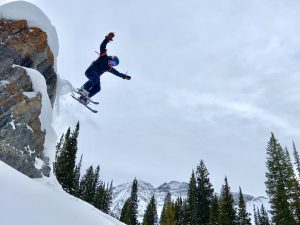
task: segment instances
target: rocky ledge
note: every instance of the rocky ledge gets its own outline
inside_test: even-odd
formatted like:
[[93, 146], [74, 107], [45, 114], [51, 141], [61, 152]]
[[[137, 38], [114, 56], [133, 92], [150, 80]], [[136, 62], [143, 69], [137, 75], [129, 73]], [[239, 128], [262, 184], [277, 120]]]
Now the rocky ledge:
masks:
[[41, 131], [41, 123], [39, 117], [41, 112], [42, 102], [42, 94], [33, 92], [32, 83], [24, 68], [12, 66], [13, 64], [31, 68], [38, 70], [45, 78], [47, 86], [47, 92], [52, 103], [54, 102], [55, 96], [57, 76], [54, 70], [54, 57], [47, 43], [47, 34], [40, 29], [28, 26], [25, 20], [18, 21], [6, 20], [1, 19], [0, 22], [0, 159], [30, 177], [36, 178], [44, 175], [48, 176], [50, 172], [50, 168], [47, 164], [48, 160], [43, 154], [45, 138], [45, 131]]

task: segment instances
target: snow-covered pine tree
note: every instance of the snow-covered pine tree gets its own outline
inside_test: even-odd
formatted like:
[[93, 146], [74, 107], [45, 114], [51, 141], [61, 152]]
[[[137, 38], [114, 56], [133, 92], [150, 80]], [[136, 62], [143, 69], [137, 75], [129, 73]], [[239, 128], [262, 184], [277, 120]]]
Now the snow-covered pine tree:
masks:
[[250, 214], [247, 212], [244, 197], [240, 186], [239, 189], [239, 197], [238, 212], [237, 219], [238, 225], [251, 225], [252, 223], [251, 224]]
[[220, 215], [219, 200], [216, 194], [213, 197], [211, 204], [210, 213], [210, 223], [208, 224], [213, 225], [221, 225], [220, 222]]
[[205, 165], [203, 160], [201, 160], [196, 170], [196, 184], [197, 190], [196, 188], [197, 194], [196, 196], [197, 200], [196, 206], [197, 212], [197, 224], [200, 225], [207, 225], [209, 224], [210, 216], [210, 207], [213, 196], [214, 190], [209, 178], [209, 173]]
[[220, 200], [220, 223], [223, 225], [235, 225], [237, 224], [236, 219], [236, 212], [234, 206], [234, 202], [232, 194], [230, 190], [229, 183], [228, 185], [227, 177], [225, 177], [225, 184], [222, 186]]
[[292, 204], [294, 200], [293, 200], [291, 184], [293, 183], [292, 173], [293, 169], [290, 168], [291, 164], [289, 161], [287, 152], [283, 150], [283, 149], [272, 132], [267, 148], [267, 160], [266, 164], [267, 166], [267, 170], [266, 175], [267, 179], [265, 183], [266, 185], [266, 191], [270, 199], [272, 219], [272, 222], [276, 225], [283, 225], [281, 224], [290, 225], [295, 225], [296, 223], [294, 216]]
[[259, 225], [270, 225], [270, 223], [269, 219], [268, 214], [263, 204], [262, 203], [261, 208], [259, 214], [260, 214], [259, 219]]
[[187, 220], [189, 224], [190, 225], [198, 225], [198, 220], [197, 195], [197, 187], [195, 175], [194, 171], [193, 169], [189, 184], [187, 198]]
[[254, 220], [254, 224], [256, 225], [260, 225], [260, 218], [259, 220], [260, 216], [259, 214], [260, 214], [259, 209], [258, 208], [257, 210], [255, 205], [253, 205]]
[[154, 195], [153, 195], [150, 200], [145, 211], [142, 225], [158, 225], [158, 217], [157, 212], [156, 201]]

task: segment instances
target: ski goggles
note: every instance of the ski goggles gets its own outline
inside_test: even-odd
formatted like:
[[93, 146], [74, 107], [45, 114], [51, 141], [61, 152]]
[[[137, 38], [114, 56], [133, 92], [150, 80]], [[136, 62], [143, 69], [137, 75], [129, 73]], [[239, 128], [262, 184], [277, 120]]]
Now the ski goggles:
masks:
[[109, 62], [110, 66], [117, 66], [117, 62], [113, 60], [110, 60]]

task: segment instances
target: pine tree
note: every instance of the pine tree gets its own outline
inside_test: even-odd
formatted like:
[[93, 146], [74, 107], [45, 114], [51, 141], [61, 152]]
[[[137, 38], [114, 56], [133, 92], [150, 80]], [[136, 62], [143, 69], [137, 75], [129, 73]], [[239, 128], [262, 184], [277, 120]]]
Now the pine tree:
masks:
[[103, 182], [99, 183], [97, 187], [96, 188], [94, 199], [94, 206], [98, 209], [104, 212], [105, 198], [105, 183], [101, 183]]
[[138, 194], [137, 196], [138, 190], [138, 183], [136, 179], [137, 178], [135, 178], [132, 185], [131, 192], [130, 200], [131, 216], [130, 221], [131, 221], [130, 225], [138, 225], [138, 219], [137, 221], [138, 211]]
[[160, 220], [160, 225], [176, 225], [175, 214], [176, 212], [175, 207], [171, 199], [171, 194], [168, 192], [165, 198], [163, 207]]
[[168, 204], [172, 202], [171, 197], [171, 193], [169, 192], [168, 191], [165, 197], [163, 206], [160, 219], [160, 225], [164, 219], [165, 221], [164, 215], [165, 217], [166, 212], [165, 212], [168, 205]]
[[234, 202], [233, 197], [228, 184], [227, 177], [225, 177], [225, 184], [222, 186], [220, 200], [220, 223], [223, 225], [236, 225], [236, 212], [234, 206]]
[[184, 220], [184, 213], [185, 215], [184, 208], [184, 203], [181, 197], [178, 197], [176, 200], [174, 205], [175, 209], [175, 217], [176, 225], [185, 225]]
[[251, 225], [250, 213], [249, 215], [248, 211], [247, 213], [246, 206], [243, 194], [241, 188], [239, 188], [239, 203], [237, 219], [238, 223], [236, 224], [241, 225]]
[[259, 225], [270, 225], [268, 214], [266, 210], [263, 205], [262, 203], [259, 217]]
[[221, 225], [220, 220], [220, 215], [219, 200], [216, 194], [215, 194], [213, 198], [211, 203], [210, 214], [210, 223], [208, 224], [213, 225]]
[[74, 189], [73, 195], [76, 197], [80, 198], [81, 197], [80, 188], [80, 183], [81, 171], [81, 167], [83, 155], [81, 155], [79, 163], [76, 166], [74, 172], [74, 185], [73, 189]]
[[260, 222], [260, 218], [259, 220], [260, 216], [259, 214], [260, 214], [259, 209], [256, 209], [255, 205], [254, 204], [253, 207], [254, 217], [254, 221], [255, 225], [261, 225]]
[[55, 172], [57, 179], [62, 186], [64, 190], [71, 194], [74, 194], [75, 176], [74, 169], [75, 171], [76, 157], [77, 151], [78, 149], [77, 144], [77, 140], [79, 133], [79, 122], [78, 122], [74, 131], [71, 134], [70, 128], [68, 129], [64, 139], [62, 138], [65, 136], [62, 136], [59, 142], [56, 147], [57, 151], [56, 153]]
[[80, 190], [82, 193], [82, 200], [83, 200], [89, 203], [93, 203], [94, 201], [95, 194], [96, 192], [94, 183], [95, 181], [95, 176], [93, 166], [90, 166], [86, 171], [85, 175], [82, 178], [80, 184]]
[[210, 216], [210, 207], [211, 201], [213, 197], [214, 190], [209, 178], [209, 173], [205, 165], [203, 160], [202, 159], [197, 167], [196, 174], [197, 190], [197, 201], [196, 205], [197, 213], [197, 224], [202, 225], [207, 225], [209, 224]]
[[283, 150], [281, 146], [278, 142], [273, 133], [272, 134], [270, 140], [267, 147], [267, 163], [266, 161], [267, 169], [267, 174], [266, 172], [267, 181], [265, 182], [267, 190], [266, 191], [270, 199], [271, 208], [272, 220], [275, 225], [283, 225], [281, 224], [290, 225], [295, 225], [295, 221], [293, 215], [291, 204], [292, 200], [291, 187], [292, 179], [291, 174], [291, 170], [287, 152]]
[[108, 214], [110, 211], [110, 207], [112, 202], [113, 194], [113, 182], [112, 180], [110, 184], [107, 184], [107, 188], [106, 186], [104, 201], [102, 210], [104, 210], [102, 211]]
[[143, 223], [141, 224], [146, 225], [158, 225], [158, 217], [157, 212], [156, 201], [154, 195], [153, 195], [148, 205], [147, 206], [146, 210], [144, 214]]
[[130, 198], [128, 198], [125, 203], [122, 209], [120, 218], [119, 220], [124, 223], [128, 225], [131, 224], [131, 202]]
[[295, 172], [293, 166], [288, 149], [286, 147], [285, 149], [285, 161], [286, 159], [285, 165], [287, 172], [286, 176], [288, 177], [287, 181], [288, 193], [290, 195], [291, 209], [294, 216], [295, 223], [298, 225], [300, 224], [300, 185], [298, 181], [297, 180]]
[[187, 208], [188, 220], [189, 225], [198, 225], [198, 221], [197, 196], [197, 191], [196, 180], [195, 175], [193, 170], [192, 173], [190, 180], [187, 197], [188, 210]]
[[294, 142], [293, 142], [294, 158], [296, 168], [298, 176], [299, 180], [300, 178], [300, 159], [299, 154], [297, 150]]

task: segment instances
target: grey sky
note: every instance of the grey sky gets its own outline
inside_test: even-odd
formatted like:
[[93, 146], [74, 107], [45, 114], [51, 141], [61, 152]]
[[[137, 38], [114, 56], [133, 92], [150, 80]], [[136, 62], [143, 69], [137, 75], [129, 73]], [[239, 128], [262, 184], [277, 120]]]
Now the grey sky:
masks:
[[272, 130], [281, 143], [291, 148], [292, 139], [299, 145], [300, 132], [299, 105], [300, 89], [300, 25], [300, 2], [295, 0], [251, 0], [241, 1], [227, 0], [211, 1], [197, 0], [111, 1], [31, 0], [47, 14], [57, 30], [60, 43], [60, 51], [58, 61], [58, 71], [61, 77], [68, 80], [78, 87], [85, 81], [84, 71], [96, 57], [94, 50], [98, 50], [103, 37], [110, 31], [116, 32], [115, 41], [109, 44], [108, 49], [110, 54], [119, 56], [121, 62], [118, 71], [127, 72], [134, 78], [130, 81], [125, 81], [107, 73], [101, 77], [102, 92], [94, 98], [100, 101], [99, 114], [93, 115], [75, 103], [63, 106], [59, 119], [65, 127], [74, 126], [78, 119], [81, 123], [81, 130], [79, 147], [84, 156], [85, 165], [92, 163], [101, 165], [103, 180], [114, 179], [116, 184], [131, 180], [135, 177], [157, 185], [170, 180], [188, 181], [192, 170], [202, 157], [210, 173], [215, 189], [219, 191], [226, 175], [233, 190], [237, 192], [239, 184], [245, 193], [257, 195], [265, 195], [265, 149]]

